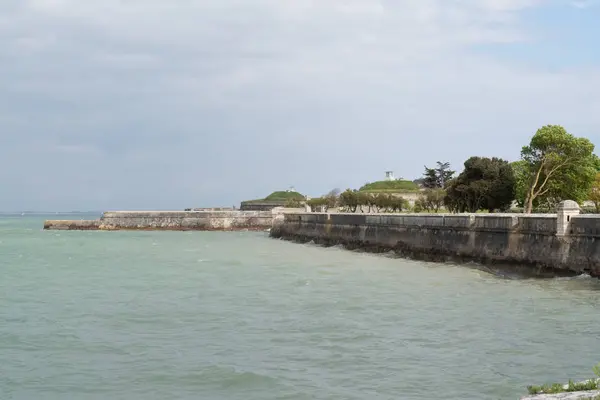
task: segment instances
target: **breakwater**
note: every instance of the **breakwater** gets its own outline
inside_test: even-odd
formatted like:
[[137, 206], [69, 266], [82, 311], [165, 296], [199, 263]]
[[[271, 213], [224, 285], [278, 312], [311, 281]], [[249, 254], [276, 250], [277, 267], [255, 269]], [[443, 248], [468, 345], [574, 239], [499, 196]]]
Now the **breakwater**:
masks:
[[586, 273], [596, 277], [600, 276], [600, 215], [580, 215], [579, 205], [572, 201], [565, 201], [560, 204], [557, 214], [526, 215], [522, 214], [334, 214], [320, 213], [286, 214], [280, 223], [276, 223], [271, 232], [271, 237], [304, 242], [312, 241], [326, 245], [342, 245], [348, 248], [377, 252], [393, 251], [404, 257], [434, 261], [463, 261], [470, 260], [485, 263], [497, 263], [527, 266], [538, 275], [570, 275]]
[[45, 220], [44, 229], [51, 230], [159, 230], [186, 231], [190, 230], [209, 231], [261, 230], [270, 229], [274, 220], [280, 213], [276, 210], [270, 211], [163, 211], [127, 211], [105, 212], [99, 220]]

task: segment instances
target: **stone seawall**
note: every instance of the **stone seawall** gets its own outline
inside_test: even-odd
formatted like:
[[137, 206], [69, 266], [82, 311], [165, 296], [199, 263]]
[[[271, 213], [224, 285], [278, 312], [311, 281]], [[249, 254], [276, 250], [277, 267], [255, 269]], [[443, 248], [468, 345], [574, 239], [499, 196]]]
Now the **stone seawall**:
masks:
[[44, 225], [44, 229], [49, 230], [99, 230], [100, 226], [100, 220], [47, 220]]
[[248, 211], [209, 211], [205, 212], [191, 211], [127, 211], [105, 212], [99, 220], [87, 221], [74, 221], [50, 220], [45, 222], [44, 229], [53, 230], [156, 230], [189, 231], [193, 230], [206, 231], [265, 230], [271, 228], [273, 221], [279, 214], [275, 210], [270, 212]]
[[286, 201], [243, 201], [240, 205], [240, 210], [245, 211], [268, 211], [272, 210], [276, 208], [285, 207]]
[[532, 215], [514, 214], [371, 214], [286, 214], [282, 222], [275, 225], [271, 232], [272, 237], [304, 242], [311, 241], [326, 245], [343, 245], [348, 248], [379, 252], [395, 251], [401, 256], [432, 261], [471, 260], [486, 263], [498, 263], [529, 266], [540, 275], [570, 275], [585, 273], [595, 276], [600, 276], [600, 219], [600, 215], [579, 215], [579, 208], [575, 202], [565, 202], [557, 214]]

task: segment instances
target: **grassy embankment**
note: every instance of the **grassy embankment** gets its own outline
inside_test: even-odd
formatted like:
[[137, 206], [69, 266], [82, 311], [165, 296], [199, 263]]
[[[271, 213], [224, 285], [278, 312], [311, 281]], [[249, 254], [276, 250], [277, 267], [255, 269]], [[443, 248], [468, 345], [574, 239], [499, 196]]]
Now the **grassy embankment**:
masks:
[[280, 202], [303, 201], [305, 198], [305, 196], [298, 192], [292, 191], [277, 191], [272, 193], [266, 197], [262, 199], [247, 200], [245, 203], [251, 203], [272, 202]]
[[381, 181], [370, 183], [364, 184], [359, 190], [360, 192], [371, 193], [415, 193], [420, 191], [419, 186], [412, 181], [404, 180], [395, 180], [391, 181]]

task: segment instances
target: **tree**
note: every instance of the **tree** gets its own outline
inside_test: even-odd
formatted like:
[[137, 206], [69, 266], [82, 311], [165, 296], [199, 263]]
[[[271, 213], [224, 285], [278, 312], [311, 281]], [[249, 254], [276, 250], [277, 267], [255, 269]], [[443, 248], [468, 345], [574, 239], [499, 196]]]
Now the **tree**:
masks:
[[600, 172], [597, 172], [589, 194], [588, 199], [594, 203], [596, 213], [600, 213]]
[[515, 179], [513, 169], [507, 161], [497, 158], [471, 157], [464, 164], [464, 170], [455, 178], [448, 182], [444, 202], [447, 208], [454, 212], [475, 212], [481, 209], [486, 209], [492, 212], [496, 210], [508, 210], [515, 196]]
[[354, 213], [358, 206], [358, 192], [348, 189], [339, 195], [339, 202], [341, 206]]
[[285, 208], [302, 208], [303, 206], [302, 202], [299, 200], [295, 198], [290, 199], [286, 200], [285, 204]]
[[442, 163], [438, 161], [437, 164], [436, 172], [438, 177], [438, 180], [439, 188], [444, 188], [447, 182], [450, 181], [455, 173], [455, 171], [451, 170], [450, 169], [450, 164], [447, 162]]
[[437, 161], [435, 168], [430, 168], [425, 165], [425, 172], [423, 176], [423, 187], [431, 189], [444, 188], [447, 182], [452, 178], [455, 173], [455, 171], [450, 170], [450, 164], [447, 162], [443, 162]]
[[[519, 207], [524, 207], [525, 205], [526, 198], [528, 186], [528, 173], [527, 164], [524, 160], [520, 160], [511, 163], [511, 165], [515, 179], [515, 199]], [[535, 203], [534, 206], [538, 206]]]
[[530, 144], [522, 148], [521, 154], [526, 182], [526, 188], [524, 204], [526, 213], [531, 213], [535, 204], [555, 205], [558, 201], [570, 199], [581, 203], [589, 192], [595, 177], [597, 162], [597, 157], [593, 154], [594, 146], [588, 139], [575, 137], [567, 132], [561, 125], [548, 125], [539, 129], [532, 138]]
[[425, 179], [426, 178], [422, 178], [424, 177], [413, 180], [412, 182], [419, 187], [424, 187]]
[[425, 171], [423, 175], [423, 180], [422, 187], [430, 189], [439, 187], [438, 186], [438, 179], [435, 168], [429, 168], [425, 165]]
[[408, 207], [408, 201], [403, 198], [402, 197], [390, 194], [380, 193], [374, 197], [374, 205], [378, 213], [379, 212], [399, 212]]
[[440, 208], [444, 205], [444, 199], [447, 193], [442, 189], [436, 188], [438, 189], [426, 189], [420, 197], [416, 200], [415, 204], [416, 210], [424, 210], [430, 212], [438, 212]]
[[369, 193], [359, 191], [357, 195], [357, 199], [358, 207], [362, 213], [363, 212], [364, 212], [363, 206], [368, 206], [368, 212], [370, 213], [372, 209], [375, 196]]
[[321, 208], [323, 212], [327, 212], [329, 207], [328, 203], [328, 199], [324, 197], [320, 197], [318, 198], [313, 198], [307, 201], [306, 204], [311, 208], [311, 212], [315, 212], [319, 208]]
[[381, 212], [382, 210], [387, 212], [394, 208], [395, 198], [393, 195], [389, 194], [380, 193], [375, 196], [374, 203], [375, 209], [376, 207], [377, 212]]
[[340, 189], [332, 189], [328, 194], [324, 196], [324, 199], [326, 199], [326, 203], [328, 208], [335, 208], [339, 203]]

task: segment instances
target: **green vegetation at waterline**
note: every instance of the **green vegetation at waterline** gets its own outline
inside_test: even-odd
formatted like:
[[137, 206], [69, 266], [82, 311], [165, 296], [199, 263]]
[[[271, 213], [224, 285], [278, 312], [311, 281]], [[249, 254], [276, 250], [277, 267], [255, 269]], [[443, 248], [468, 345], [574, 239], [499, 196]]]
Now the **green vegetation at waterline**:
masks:
[[559, 384], [557, 383], [539, 386], [531, 386], [527, 387], [529, 394], [533, 395], [540, 394], [553, 394], [571, 392], [587, 391], [596, 390], [600, 389], [600, 385], [598, 380], [594, 379], [589, 381], [574, 383], [576, 382], [570, 381], [567, 385]]
[[[600, 390], [600, 363], [593, 368], [593, 371], [598, 378], [592, 379], [582, 382], [573, 382], [571, 379], [567, 385], [557, 383], [538, 386], [529, 386], [527, 387], [529, 394], [533, 395], [540, 394], [553, 394], [569, 392]], [[595, 398], [600, 398], [599, 396]]]

